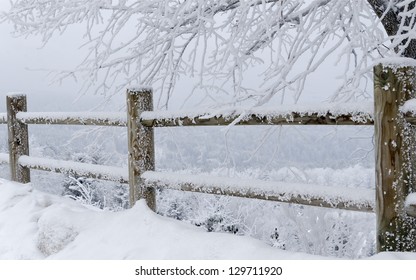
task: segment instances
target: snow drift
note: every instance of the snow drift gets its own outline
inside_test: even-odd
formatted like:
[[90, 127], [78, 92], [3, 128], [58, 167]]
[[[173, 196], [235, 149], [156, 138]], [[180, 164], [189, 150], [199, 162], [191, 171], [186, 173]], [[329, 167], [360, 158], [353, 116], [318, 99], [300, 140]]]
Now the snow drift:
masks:
[[0, 179], [0, 241], [0, 258], [7, 259], [186, 259], [310, 259], [319, 257], [305, 254], [285, 252], [268, 246], [257, 240], [251, 238], [222, 233], [209, 233], [200, 228], [167, 218], [162, 217], [154, 213], [140, 200], [134, 208], [120, 212], [108, 212], [85, 206], [75, 202], [68, 198], [60, 197], [34, 190], [30, 185], [24, 185], [13, 183]]
[[[0, 259], [165, 259], [322, 259], [323, 257], [299, 253], [293, 253], [274, 248], [252, 238], [223, 233], [206, 232], [202, 229], [179, 221], [159, 216], [148, 209], [144, 202], [140, 201], [131, 209], [120, 212], [108, 212], [80, 204], [67, 198], [44, 193], [33, 189], [29, 184], [25, 185], [9, 182], [0, 178], [0, 241]], [[416, 254], [410, 253], [380, 254], [374, 258], [416, 259]]]

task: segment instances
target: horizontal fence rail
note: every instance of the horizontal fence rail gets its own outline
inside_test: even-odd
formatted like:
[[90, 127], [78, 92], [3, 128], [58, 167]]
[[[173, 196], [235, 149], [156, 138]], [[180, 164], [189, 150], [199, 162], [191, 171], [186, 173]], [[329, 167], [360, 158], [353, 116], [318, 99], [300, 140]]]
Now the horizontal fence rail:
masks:
[[342, 104], [332, 105], [326, 104], [326, 106], [321, 105], [307, 106], [278, 106], [271, 108], [236, 108], [224, 110], [214, 110], [201, 113], [193, 111], [187, 112], [180, 111], [176, 112], [162, 111], [143, 112], [140, 117], [140, 122], [147, 127], [191, 126], [204, 126], [227, 125], [233, 124], [240, 125], [344, 125], [371, 125], [374, 123], [373, 118], [373, 103], [361, 103], [359, 104]]
[[[140, 121], [143, 126], [150, 127], [166, 127], [189, 126], [202, 126], [235, 125], [374, 125], [373, 110], [368, 108], [369, 103], [364, 103], [357, 106], [363, 110], [357, 111], [347, 109], [352, 105], [347, 106], [342, 110], [324, 110], [312, 107], [309, 111], [301, 111], [300, 106], [288, 106], [293, 108], [289, 109], [285, 106], [280, 110], [275, 108], [266, 110], [264, 109], [240, 108], [224, 111], [226, 112], [216, 110], [203, 112], [159, 111], [144, 111], [140, 116]], [[404, 111], [403, 114], [404, 118], [409, 124], [416, 125], [416, 113]]]
[[365, 212], [374, 212], [375, 204], [375, 193], [374, 189], [354, 188], [337, 188], [306, 184], [279, 182], [273, 182], [258, 180], [241, 180], [237, 178], [218, 177], [194, 175], [188, 175], [173, 173], [148, 171], [142, 174], [146, 187], [158, 187], [177, 190], [240, 197], [259, 199], [264, 200], [299, 204], [303, 205], [324, 207], [358, 211]]
[[57, 113], [55, 112], [36, 112], [32, 113], [22, 112], [18, 112], [17, 115], [17, 119], [21, 122], [27, 124], [42, 124], [65, 125], [86, 125], [109, 126], [116, 126], [125, 127], [127, 124], [127, 117], [125, 112], [120, 113], [110, 112], [62, 112]]
[[118, 182], [123, 183], [128, 183], [128, 173], [126, 168], [117, 167], [93, 164], [83, 163], [79, 162], [58, 160], [42, 158], [27, 156], [19, 156], [19, 165], [29, 168], [44, 171], [51, 171], [59, 173], [69, 174], [73, 176], [83, 177], [87, 177], [91, 178]]

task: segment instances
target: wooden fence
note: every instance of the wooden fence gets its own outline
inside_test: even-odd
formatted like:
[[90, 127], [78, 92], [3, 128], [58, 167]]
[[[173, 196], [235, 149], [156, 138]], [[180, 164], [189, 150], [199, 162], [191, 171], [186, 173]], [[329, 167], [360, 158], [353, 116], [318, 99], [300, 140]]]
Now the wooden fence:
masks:
[[[167, 188], [188, 191], [259, 199], [341, 209], [376, 213], [377, 223], [377, 251], [415, 251], [416, 206], [405, 202], [407, 196], [414, 191], [410, 180], [409, 167], [412, 161], [409, 155], [410, 145], [406, 139], [408, 132], [416, 122], [413, 112], [401, 112], [399, 107], [412, 97], [414, 72], [412, 68], [397, 68], [378, 65], [374, 70], [374, 112], [362, 111], [347, 112], [348, 110], [308, 112], [299, 111], [285, 112], [279, 110], [266, 112], [262, 111], [237, 109], [226, 112], [211, 112], [187, 114], [180, 112], [153, 112], [151, 88], [128, 89], [127, 94], [127, 114], [113, 113], [27, 113], [26, 99], [24, 95], [7, 96], [7, 114], [0, 114], [0, 124], [8, 124], [9, 154], [0, 154], [0, 162], [7, 162], [10, 166], [12, 180], [24, 183], [30, 182], [30, 169], [46, 170], [121, 182], [129, 184], [129, 194], [130, 206], [140, 199], [146, 199], [148, 206], [155, 210], [155, 188]], [[230, 125], [374, 125], [375, 131], [376, 173], [376, 189], [346, 189], [339, 193], [338, 189], [322, 188], [316, 189], [298, 184], [291, 185], [274, 182], [264, 182], [256, 180], [241, 182], [237, 180], [223, 178], [215, 180], [198, 176], [183, 176], [155, 171], [154, 144], [154, 127]], [[122, 168], [29, 157], [28, 124], [50, 124], [112, 126], [127, 127], [128, 137], [128, 171]]]

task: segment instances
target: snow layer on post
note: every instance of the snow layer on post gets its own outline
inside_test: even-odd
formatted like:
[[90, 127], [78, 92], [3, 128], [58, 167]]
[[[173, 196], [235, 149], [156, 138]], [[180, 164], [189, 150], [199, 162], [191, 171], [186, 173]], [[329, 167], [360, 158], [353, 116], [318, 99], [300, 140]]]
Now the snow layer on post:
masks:
[[42, 158], [33, 157], [27, 156], [21, 156], [19, 159], [19, 164], [23, 166], [28, 168], [46, 171], [51, 171], [59, 173], [65, 173], [72, 174], [77, 176], [81, 176], [94, 178], [104, 180], [115, 181], [123, 183], [128, 183], [128, 178], [127, 169], [118, 167], [90, 164], [70, 161], [66, 161]]
[[186, 191], [233, 196], [292, 203], [315, 206], [369, 212], [373, 212], [375, 205], [375, 193], [373, 189], [343, 188], [329, 187], [305, 184], [298, 184], [282, 182], [273, 182], [257, 180], [245, 180], [230, 178], [193, 175], [186, 175], [174, 173], [148, 171], [142, 174], [142, 178], [147, 186], [159, 187]]
[[129, 91], [134, 92], [153, 92], [153, 87], [144, 85], [137, 85], [129, 87]]

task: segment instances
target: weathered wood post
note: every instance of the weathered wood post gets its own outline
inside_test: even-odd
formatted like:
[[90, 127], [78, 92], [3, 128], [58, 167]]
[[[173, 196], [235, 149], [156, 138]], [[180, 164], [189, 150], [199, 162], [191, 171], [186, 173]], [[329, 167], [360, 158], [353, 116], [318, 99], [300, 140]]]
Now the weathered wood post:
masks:
[[22, 183], [26, 183], [30, 182], [30, 168], [20, 166], [18, 162], [19, 157], [23, 155], [29, 155], [28, 130], [28, 126], [22, 123], [17, 120], [16, 116], [18, 112], [27, 112], [27, 106], [26, 95], [18, 95], [6, 96], [7, 112], [8, 136], [9, 152], [10, 164], [11, 180], [16, 181]]
[[140, 124], [140, 114], [144, 111], [153, 111], [152, 88], [139, 88], [137, 89], [127, 89], [127, 111], [128, 117], [127, 121], [128, 133], [128, 149], [129, 157], [128, 161], [129, 167], [129, 186], [130, 192], [129, 196], [130, 206], [132, 207], [137, 200], [144, 198], [151, 209], [155, 211], [156, 205], [154, 188], [147, 188], [145, 187], [141, 178], [141, 174], [146, 171], [154, 170], [155, 166], [154, 151], [154, 132], [153, 127], [146, 127]]
[[407, 194], [411, 191], [413, 178], [413, 169], [410, 155], [415, 152], [411, 150], [411, 139], [414, 138], [410, 125], [405, 122], [403, 117], [399, 110], [400, 106], [414, 95], [414, 69], [410, 67], [398, 67], [379, 65], [374, 68], [374, 94], [375, 106], [374, 115], [376, 170], [376, 208], [377, 230], [377, 251], [416, 251], [416, 228], [415, 219], [407, 215], [404, 208], [404, 204]]

